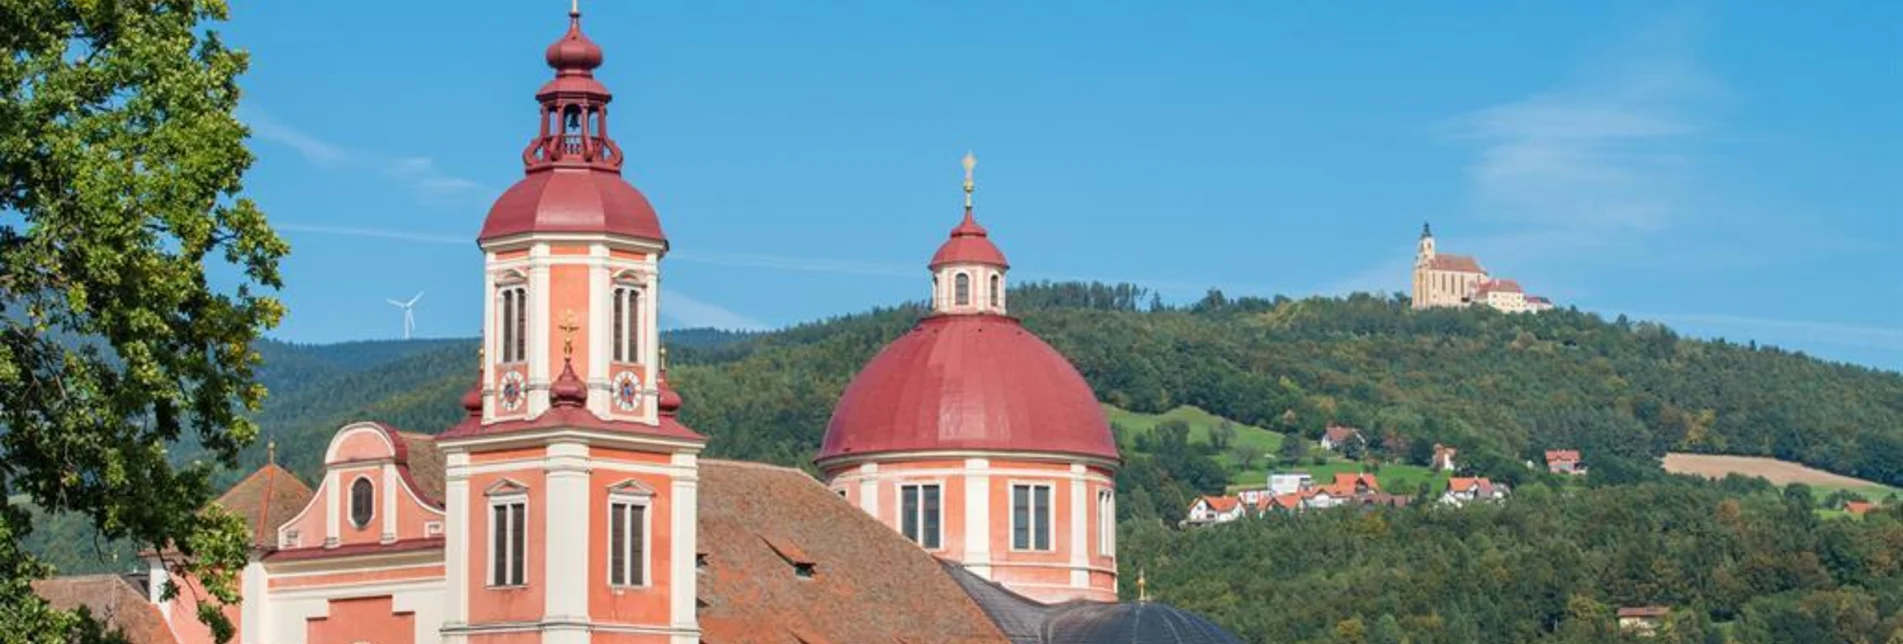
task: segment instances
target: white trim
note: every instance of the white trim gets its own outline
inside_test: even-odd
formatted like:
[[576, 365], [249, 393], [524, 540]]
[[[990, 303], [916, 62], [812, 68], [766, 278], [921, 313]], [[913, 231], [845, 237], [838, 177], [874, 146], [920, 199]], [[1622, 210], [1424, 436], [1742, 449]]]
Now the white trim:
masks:
[[[550, 271], [546, 262], [532, 262], [529, 271], [530, 280], [528, 336], [528, 376], [529, 384], [527, 417], [532, 418], [538, 417], [551, 406], [547, 387], [554, 377], [547, 331], [553, 328], [551, 322]], [[551, 255], [549, 243], [534, 243], [530, 249], [530, 260], [543, 259]]]
[[[324, 461], [325, 466], [345, 464], [338, 460], [338, 451], [349, 435], [361, 432], [371, 432], [381, 440], [387, 449], [387, 455], [379, 458], [392, 458], [398, 450], [390, 434], [383, 425], [373, 422], [361, 421], [346, 424], [335, 434], [326, 449]], [[377, 460], [375, 459], [358, 459], [362, 460]]]
[[965, 460], [964, 485], [965, 492], [964, 547], [965, 553], [964, 562], [973, 573], [990, 580], [991, 526], [991, 513], [990, 509], [991, 489], [988, 459], [974, 458]]
[[[376, 484], [367, 473], [357, 472], [351, 480], [348, 499], [345, 509], [350, 524], [353, 528], [361, 530], [368, 528], [377, 517], [377, 495]], [[369, 515], [360, 524], [356, 518], [356, 495], [355, 491], [359, 482], [369, 483], [371, 488]]]
[[1068, 465], [1078, 463], [1115, 472], [1120, 469], [1120, 462], [1095, 456], [1061, 452], [1026, 452], [991, 450], [919, 450], [837, 455], [829, 458], [815, 460], [815, 465], [824, 470], [837, 471], [864, 463], [892, 462], [897, 463], [926, 460], [953, 460], [975, 458], [984, 458], [1002, 461], [1056, 462]]
[[[498, 583], [501, 576], [507, 576], [507, 571], [512, 570], [515, 557], [506, 556], [503, 568], [496, 568], [497, 541], [507, 541], [513, 533], [504, 534], [496, 523], [496, 507], [520, 504], [523, 508], [522, 530], [526, 531], [533, 522], [529, 513], [529, 502], [528, 487], [509, 479], [503, 479], [485, 489], [485, 516], [489, 524], [485, 540], [487, 544], [487, 556], [483, 562], [487, 572], [484, 586], [490, 588], [507, 588], [526, 587], [531, 574], [527, 561], [528, 538], [523, 537], [523, 552], [519, 555], [522, 561], [523, 577], [515, 583]], [[510, 513], [505, 512], [503, 525], [507, 525]], [[504, 553], [511, 556], [516, 553]]]
[[446, 623], [467, 620], [471, 567], [468, 560], [469, 544], [473, 523], [471, 519], [470, 484], [468, 472], [469, 455], [461, 450], [445, 453], [445, 544], [444, 548], [445, 586], [448, 597], [444, 618]]
[[340, 544], [341, 524], [339, 496], [339, 489], [340, 473], [334, 469], [327, 469], [324, 485], [325, 491], [326, 517], [324, 547], [333, 548]]
[[[1007, 543], [1010, 552], [1057, 552], [1057, 541], [1055, 533], [1056, 489], [1054, 481], [1048, 480], [1035, 480], [1007, 479], [1007, 502], [1009, 507]], [[1038, 541], [1035, 520], [1027, 533], [1028, 541], [1027, 547], [1018, 547], [1015, 538], [1017, 519], [1015, 489], [1020, 486], [1027, 486], [1033, 488], [1026, 499], [1030, 506], [1028, 515], [1036, 511], [1036, 501], [1035, 488], [1042, 487], [1049, 491], [1045, 511], [1047, 549], [1036, 547]]]
[[[873, 481], [893, 481], [902, 480], [906, 477], [955, 476], [966, 474], [966, 470], [953, 468], [931, 468], [929, 469], [897, 469], [869, 475], [846, 472], [833, 477], [828, 481], [843, 483]], [[1046, 470], [1002, 467], [994, 467], [988, 470], [994, 475], [1029, 478], [1045, 478], [1055, 481], [1080, 481], [1105, 485], [1114, 485], [1113, 478], [1092, 473], [1081, 475]]]
[[869, 462], [861, 465], [859, 471], [861, 475], [860, 482], [860, 506], [866, 513], [883, 522], [883, 517], [880, 516], [879, 509], [878, 479], [876, 475], [878, 471], [878, 464]]
[[[593, 459], [588, 466], [594, 470], [627, 473], [665, 475], [681, 475], [692, 471], [673, 466], [599, 459]], [[537, 467], [543, 462], [539, 457], [528, 459], [514, 459], [507, 461], [494, 461], [467, 467], [466, 471], [470, 475], [490, 474], [517, 471], [526, 467]]]
[[546, 484], [544, 499], [547, 508], [540, 526], [544, 533], [544, 569], [541, 577], [545, 584], [544, 617], [586, 619], [588, 614], [590, 538], [593, 516], [590, 500], [590, 451], [585, 443], [561, 441], [547, 444], [543, 467]]
[[673, 465], [695, 471], [685, 476], [677, 476], [672, 479], [669, 528], [670, 534], [670, 626], [677, 631], [676, 640], [683, 639], [681, 633], [693, 634], [697, 641], [699, 629], [697, 619], [698, 577], [696, 563], [698, 552], [698, 455], [691, 453], [674, 453], [670, 460]]
[[382, 515], [382, 525], [380, 541], [385, 543], [394, 542], [398, 536], [397, 488], [402, 486], [399, 482], [394, 463], [385, 463], [381, 469], [382, 487], [381, 491]]
[[572, 439], [587, 444], [631, 448], [642, 451], [698, 452], [705, 445], [704, 441], [646, 435], [573, 428], [550, 428], [506, 433], [499, 435], [481, 435], [453, 438], [439, 438], [436, 443], [443, 449], [455, 448], [474, 452], [517, 447], [532, 447], [546, 444], [549, 440]]
[[1114, 488], [1101, 487], [1096, 490], [1095, 498], [1098, 517], [1097, 526], [1099, 533], [1097, 555], [1111, 558], [1115, 558], [1115, 541], [1117, 529]]
[[611, 249], [654, 254], [658, 257], [665, 254], [667, 247], [664, 241], [607, 233], [571, 233], [527, 232], [477, 241], [479, 247], [491, 254], [523, 249], [539, 243], [556, 242], [598, 242], [606, 245]]

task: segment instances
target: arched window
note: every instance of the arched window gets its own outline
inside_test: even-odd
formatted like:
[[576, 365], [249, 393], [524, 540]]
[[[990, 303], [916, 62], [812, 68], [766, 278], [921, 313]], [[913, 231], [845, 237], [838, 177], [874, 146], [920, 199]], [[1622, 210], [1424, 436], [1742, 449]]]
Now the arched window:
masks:
[[359, 477], [352, 484], [350, 492], [350, 502], [349, 515], [352, 525], [359, 528], [367, 526], [373, 517], [374, 511], [374, 487], [369, 478], [365, 477]]
[[1001, 306], [1002, 290], [1001, 275], [994, 273], [990, 276], [989, 293], [989, 301], [991, 306], [995, 308]]
[[501, 290], [501, 361], [505, 363], [522, 361], [526, 359], [526, 324], [527, 314], [526, 289], [520, 286], [506, 287]]
[[968, 274], [964, 273], [958, 273], [955, 278], [955, 305], [960, 306], [966, 306], [970, 304], [970, 278]]
[[638, 362], [640, 354], [640, 333], [642, 314], [642, 290], [635, 285], [619, 285], [614, 288], [613, 321], [613, 360], [623, 362]]

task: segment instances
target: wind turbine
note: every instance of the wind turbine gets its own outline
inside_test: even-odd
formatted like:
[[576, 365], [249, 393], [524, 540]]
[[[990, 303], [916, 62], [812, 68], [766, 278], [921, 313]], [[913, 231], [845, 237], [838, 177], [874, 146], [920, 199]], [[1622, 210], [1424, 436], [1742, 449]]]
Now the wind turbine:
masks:
[[385, 300], [390, 304], [403, 310], [403, 340], [410, 340], [414, 329], [414, 322], [413, 309], [416, 303], [423, 297], [424, 293], [420, 291], [407, 302], [390, 299]]

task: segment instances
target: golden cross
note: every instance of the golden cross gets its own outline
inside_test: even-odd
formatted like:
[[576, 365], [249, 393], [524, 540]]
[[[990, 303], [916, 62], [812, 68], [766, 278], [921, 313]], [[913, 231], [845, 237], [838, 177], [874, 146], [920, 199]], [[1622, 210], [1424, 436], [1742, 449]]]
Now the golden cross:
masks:
[[974, 154], [968, 151], [962, 160], [962, 164], [965, 171], [963, 186], [965, 197], [965, 207], [969, 210], [972, 206], [972, 195], [974, 188], [974, 171], [977, 161]]
[[1137, 583], [1139, 591], [1139, 602], [1147, 602], [1147, 582], [1145, 572], [1140, 568]]
[[667, 368], [667, 348], [664, 346], [659, 348], [658, 352], [659, 354], [659, 369], [664, 370]]
[[572, 309], [565, 311], [565, 320], [563, 325], [557, 327], [565, 332], [564, 343], [564, 358], [571, 357], [573, 349], [573, 333], [580, 328], [576, 323]]
[[276, 445], [275, 440], [272, 440], [267, 442], [267, 460], [269, 464], [275, 464]]
[[579, 0], [571, 0], [571, 8], [570, 15], [580, 15], [579, 6]]

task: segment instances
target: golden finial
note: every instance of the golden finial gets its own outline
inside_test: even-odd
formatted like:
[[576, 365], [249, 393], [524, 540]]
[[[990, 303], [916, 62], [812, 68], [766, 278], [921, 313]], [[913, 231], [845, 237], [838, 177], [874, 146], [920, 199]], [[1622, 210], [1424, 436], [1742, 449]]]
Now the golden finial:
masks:
[[1144, 571], [1140, 568], [1137, 583], [1139, 591], [1139, 602], [1147, 602], [1147, 579]]
[[579, 4], [579, 0], [571, 0], [571, 5], [570, 16], [580, 16]]
[[974, 154], [968, 151], [961, 162], [965, 172], [963, 187], [965, 195], [965, 209], [972, 209], [972, 195], [975, 186], [974, 179], [974, 171], [977, 161]]
[[564, 323], [558, 328], [564, 331], [564, 358], [572, 357], [573, 347], [573, 333], [580, 328], [577, 324], [572, 309], [565, 311]]
[[267, 464], [276, 465], [276, 444], [274, 439], [267, 442]]
[[659, 361], [658, 368], [664, 371], [667, 367], [667, 347], [663, 346], [658, 349]]

